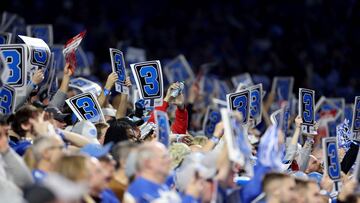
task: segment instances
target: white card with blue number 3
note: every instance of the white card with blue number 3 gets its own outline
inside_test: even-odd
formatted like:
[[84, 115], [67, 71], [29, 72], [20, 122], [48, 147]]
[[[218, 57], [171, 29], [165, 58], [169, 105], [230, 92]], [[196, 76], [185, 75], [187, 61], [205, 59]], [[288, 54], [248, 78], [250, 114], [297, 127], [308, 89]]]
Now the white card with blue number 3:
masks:
[[88, 92], [86, 93], [79, 94], [70, 98], [66, 100], [66, 102], [69, 106], [73, 112], [80, 121], [84, 120], [88, 120], [94, 123], [102, 121], [105, 121], [101, 108], [95, 96], [91, 93]]
[[315, 124], [315, 91], [309, 89], [299, 88], [299, 108], [299, 115], [301, 115], [303, 121], [301, 129], [302, 129], [302, 132], [309, 134], [317, 134], [317, 133], [314, 126]]
[[130, 65], [137, 87], [139, 91], [140, 98], [145, 99], [145, 106], [150, 106], [154, 107], [162, 105], [163, 93], [163, 79], [161, 65], [159, 60], [155, 60], [153, 61], [149, 61], [132, 64]]
[[119, 50], [112, 48], [110, 48], [109, 51], [110, 51], [110, 55], [111, 61], [112, 71], [117, 73], [118, 77], [118, 79], [115, 84], [115, 90], [120, 93], [129, 94], [129, 88], [125, 85], [126, 77], [126, 70], [123, 52], [122, 52]]
[[9, 115], [13, 113], [15, 109], [16, 99], [15, 89], [10, 86], [6, 85], [0, 87], [0, 115]]
[[1, 53], [4, 61], [5, 61], [4, 66], [5, 67], [4, 71], [7, 71], [2, 73], [2, 80], [8, 85], [15, 88], [17, 96], [25, 96], [25, 88], [27, 83], [27, 79], [26, 75], [28, 67], [28, 62], [27, 58], [28, 54], [28, 49], [26, 45], [22, 44], [12, 44], [10, 45], [0, 45], [0, 55]]

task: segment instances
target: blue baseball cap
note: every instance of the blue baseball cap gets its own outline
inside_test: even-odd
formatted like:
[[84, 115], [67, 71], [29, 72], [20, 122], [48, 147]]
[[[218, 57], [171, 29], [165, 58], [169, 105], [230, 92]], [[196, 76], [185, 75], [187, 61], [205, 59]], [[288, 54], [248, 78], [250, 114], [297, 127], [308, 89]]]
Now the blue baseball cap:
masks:
[[80, 152], [91, 156], [97, 158], [99, 158], [108, 154], [110, 151], [113, 144], [114, 143], [110, 142], [103, 146], [99, 144], [88, 144], [81, 148], [80, 151]]

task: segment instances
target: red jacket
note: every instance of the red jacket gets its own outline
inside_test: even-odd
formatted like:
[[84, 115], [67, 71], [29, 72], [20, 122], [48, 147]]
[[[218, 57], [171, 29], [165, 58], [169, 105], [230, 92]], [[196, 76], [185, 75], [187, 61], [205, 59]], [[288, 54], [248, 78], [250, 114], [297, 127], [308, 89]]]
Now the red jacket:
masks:
[[[175, 114], [175, 120], [171, 127], [171, 131], [175, 134], [186, 134], [186, 133], [188, 126], [188, 113], [186, 109], [187, 108], [181, 109], [177, 108]], [[165, 101], [164, 100], [162, 106], [159, 106], [154, 109], [157, 110], [162, 111], [166, 113], [169, 106], [169, 103]], [[155, 124], [154, 112], [152, 112], [148, 122], [154, 122]]]

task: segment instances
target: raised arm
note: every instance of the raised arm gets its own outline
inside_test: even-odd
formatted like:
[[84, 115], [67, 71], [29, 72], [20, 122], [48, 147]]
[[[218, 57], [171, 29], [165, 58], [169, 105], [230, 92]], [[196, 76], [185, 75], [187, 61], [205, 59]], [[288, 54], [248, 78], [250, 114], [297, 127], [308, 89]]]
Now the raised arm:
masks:
[[16, 110], [23, 106], [33, 90], [34, 90], [36, 86], [40, 84], [43, 80], [44, 78], [44, 74], [43, 70], [39, 69], [40, 70], [35, 71], [34, 76], [33, 74], [32, 79], [30, 83], [26, 85], [25, 94], [25, 96], [21, 96], [17, 97], [15, 107]]
[[[127, 108], [128, 96], [130, 95], [126, 94], [121, 94], [120, 98], [120, 102], [118, 107], [117, 108], [116, 117], [117, 119], [122, 118], [126, 116]], [[127, 77], [125, 82], [125, 86], [126, 86], [130, 89], [132, 85], [130, 78], [131, 77]]]
[[59, 90], [57, 90], [57, 91], [49, 103], [49, 106], [55, 107], [61, 110], [64, 105], [67, 95], [69, 84], [71, 77], [73, 74], [72, 69], [71, 69], [69, 64], [67, 63], [64, 68], [63, 73], [63, 77]]
[[116, 72], [112, 72], [108, 77], [105, 85], [103, 90], [98, 98], [99, 105], [102, 107], [104, 107], [106, 103], [106, 99], [107, 100], [111, 90], [118, 78], [118, 76]]

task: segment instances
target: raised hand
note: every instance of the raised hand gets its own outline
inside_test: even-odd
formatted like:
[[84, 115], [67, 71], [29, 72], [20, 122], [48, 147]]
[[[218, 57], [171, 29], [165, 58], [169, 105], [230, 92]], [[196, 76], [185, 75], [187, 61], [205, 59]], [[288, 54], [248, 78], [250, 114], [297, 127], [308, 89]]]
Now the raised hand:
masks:
[[37, 69], [32, 77], [32, 83], [36, 85], [39, 85], [44, 79], [44, 74], [43, 70], [39, 69], [38, 70]]
[[118, 79], [118, 76], [116, 72], [112, 72], [108, 77], [105, 85], [105, 88], [109, 90], [113, 87], [115, 83]]
[[66, 64], [63, 71], [64, 73], [64, 77], [68, 77], [68, 78], [72, 76], [74, 73], [73, 74], [73, 70], [68, 62], [67, 64], [66, 62]]
[[125, 86], [129, 88], [133, 85], [132, 84], [129, 76], [127, 76], [125, 82]]

